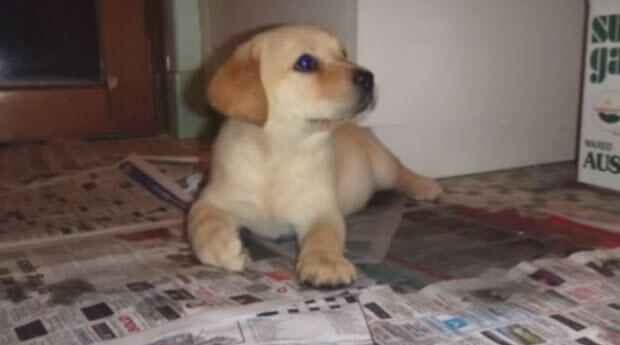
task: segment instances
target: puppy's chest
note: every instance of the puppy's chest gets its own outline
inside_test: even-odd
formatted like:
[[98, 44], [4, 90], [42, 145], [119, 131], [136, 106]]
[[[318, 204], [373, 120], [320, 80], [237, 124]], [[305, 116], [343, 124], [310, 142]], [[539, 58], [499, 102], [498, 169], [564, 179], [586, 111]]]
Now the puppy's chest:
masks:
[[284, 194], [297, 192], [300, 188], [304, 189], [311, 185], [330, 180], [332, 172], [331, 154], [321, 147], [310, 146], [278, 151], [261, 151], [257, 150], [250, 155], [251, 159], [236, 159], [233, 165], [242, 169], [245, 173], [235, 174], [239, 181], [235, 182], [257, 191], [260, 195], [276, 197]]
[[226, 189], [233, 192], [228, 195], [235, 209], [234, 213], [254, 223], [258, 221], [272, 223], [278, 223], [287, 222], [301, 212], [304, 205], [321, 202], [332, 191], [333, 171], [332, 156], [328, 146], [322, 143], [309, 143], [292, 147], [280, 147], [265, 149], [243, 147], [225, 160]]

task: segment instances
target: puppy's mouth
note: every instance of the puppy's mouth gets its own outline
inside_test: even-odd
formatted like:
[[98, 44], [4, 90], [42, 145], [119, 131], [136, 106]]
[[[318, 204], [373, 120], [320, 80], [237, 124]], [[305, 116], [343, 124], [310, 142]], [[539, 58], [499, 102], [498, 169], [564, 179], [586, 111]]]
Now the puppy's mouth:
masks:
[[312, 118], [308, 120], [313, 126], [320, 128], [327, 128], [335, 126], [353, 120], [357, 120], [357, 118], [367, 111], [371, 110], [375, 107], [376, 103], [376, 98], [374, 93], [371, 92], [360, 95], [358, 102], [353, 105], [350, 111], [347, 115], [343, 117], [331, 118]]
[[375, 98], [373, 93], [371, 92], [367, 92], [369, 93], [364, 93], [361, 95], [359, 100], [353, 109], [352, 115], [354, 117], [358, 115], [367, 110], [372, 110], [376, 104]]

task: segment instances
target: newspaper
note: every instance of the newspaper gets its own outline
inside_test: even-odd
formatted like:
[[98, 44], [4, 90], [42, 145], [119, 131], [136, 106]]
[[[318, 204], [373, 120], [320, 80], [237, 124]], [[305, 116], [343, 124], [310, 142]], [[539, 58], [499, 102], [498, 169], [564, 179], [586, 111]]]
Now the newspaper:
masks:
[[147, 227], [171, 225], [181, 223], [192, 196], [135, 154], [114, 165], [87, 170], [76, 174], [57, 177], [50, 180], [35, 183], [1, 195], [0, 200], [0, 248], [13, 247], [19, 245], [74, 237], [89, 236], [103, 232], [114, 232], [141, 229]]
[[[0, 344], [143, 344], [177, 339], [184, 334], [201, 343], [226, 343], [225, 339], [243, 339], [243, 343], [260, 344], [289, 342], [370, 344], [371, 340], [361, 309], [349, 292], [355, 287], [329, 291], [320, 291], [297, 283], [293, 260], [274, 256], [253, 261], [245, 271], [234, 273], [199, 264], [185, 240], [181, 221], [202, 177], [199, 160], [193, 157], [132, 156], [113, 165], [93, 168], [79, 173], [38, 179], [2, 195], [0, 202], [1, 227], [0, 241]], [[294, 330], [293, 324], [313, 323], [316, 327], [303, 333]], [[373, 282], [360, 275], [358, 286], [369, 286]]]
[[[346, 218], [346, 226], [347, 230], [345, 246], [345, 256], [353, 262], [361, 264], [372, 264], [381, 263], [389, 249], [392, 237], [399, 227], [405, 210], [406, 196], [396, 192], [379, 192], [372, 198], [363, 210]], [[253, 236], [256, 240], [283, 256], [293, 259], [297, 257], [297, 240], [293, 237], [286, 237], [274, 240]]]
[[0, 255], [0, 338], [0, 344], [158, 344], [372, 344], [371, 338], [378, 344], [594, 344], [616, 344], [620, 333], [620, 249], [577, 253], [565, 260], [549, 259], [523, 263], [510, 270], [506, 276], [489, 280], [475, 279], [447, 281], [431, 285], [417, 293], [397, 294], [387, 286], [365, 286], [325, 292], [299, 285], [295, 280], [294, 261], [277, 257], [255, 260], [243, 272], [233, 273], [197, 263], [184, 239], [183, 228], [177, 226], [128, 233], [81, 238], [3, 251]]
[[405, 344], [478, 344], [482, 345], [579, 344], [620, 344], [620, 248], [610, 250], [600, 250], [576, 253], [566, 259], [545, 259], [519, 264], [502, 277], [493, 279], [469, 279], [446, 281], [430, 285], [417, 293], [397, 294], [387, 286], [380, 286], [367, 289], [359, 297], [375, 342], [382, 345]]
[[198, 193], [203, 183], [204, 177], [205, 165], [198, 156], [147, 156], [141, 155], [140, 157], [147, 162], [155, 167], [158, 171], [171, 179], [186, 192], [194, 196]]
[[224, 344], [243, 344], [247, 345], [278, 344], [348, 344], [369, 345], [373, 344], [364, 316], [356, 297], [352, 295], [346, 295], [305, 301], [304, 303], [290, 305], [281, 310], [267, 311], [252, 317], [207, 327], [202, 323], [198, 323], [193, 327], [181, 330], [150, 343], [152, 345], [165, 345]]
[[[175, 330], [226, 323], [225, 328], [239, 321], [244, 329], [256, 329], [255, 338], [257, 342], [268, 339], [269, 332], [260, 333], [261, 312], [275, 310], [297, 301], [325, 295], [321, 292], [296, 284], [293, 261], [276, 258], [254, 261], [245, 271], [234, 273], [200, 264], [194, 257], [184, 238], [182, 227], [168, 227], [129, 233], [82, 238], [3, 251], [0, 257], [0, 344], [92, 344], [102, 342], [113, 344], [138, 344], [158, 339]], [[332, 315], [333, 319], [347, 319], [349, 312], [342, 315]], [[356, 324], [358, 328], [363, 317], [358, 309]], [[242, 322], [238, 318], [256, 317]], [[340, 294], [344, 291], [335, 291], [331, 294]], [[334, 332], [343, 330], [335, 327]]]

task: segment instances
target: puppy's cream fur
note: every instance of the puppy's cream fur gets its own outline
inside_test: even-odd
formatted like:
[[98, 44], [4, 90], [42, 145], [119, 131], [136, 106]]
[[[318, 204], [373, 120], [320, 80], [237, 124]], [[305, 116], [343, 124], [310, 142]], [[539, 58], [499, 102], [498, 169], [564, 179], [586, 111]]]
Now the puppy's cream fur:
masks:
[[[348, 61], [337, 38], [315, 27], [299, 26], [285, 26], [262, 33], [240, 46], [230, 59], [217, 71], [208, 89], [207, 97], [211, 105], [230, 117], [220, 131], [214, 147], [210, 180], [190, 211], [188, 222], [188, 235], [196, 254], [201, 262], [240, 271], [247, 259], [237, 232], [239, 227], [246, 227], [261, 235], [273, 238], [296, 233], [300, 246], [297, 268], [300, 278], [315, 285], [333, 285], [350, 283], [355, 277], [355, 267], [342, 255], [345, 236], [344, 216], [361, 209], [376, 189], [398, 188], [417, 199], [435, 199], [442, 191], [437, 183], [408, 170], [370, 134], [351, 122], [360, 99], [360, 90], [352, 81], [353, 72], [359, 67]], [[301, 54], [312, 54], [320, 62], [318, 71], [300, 73], [292, 68]]]

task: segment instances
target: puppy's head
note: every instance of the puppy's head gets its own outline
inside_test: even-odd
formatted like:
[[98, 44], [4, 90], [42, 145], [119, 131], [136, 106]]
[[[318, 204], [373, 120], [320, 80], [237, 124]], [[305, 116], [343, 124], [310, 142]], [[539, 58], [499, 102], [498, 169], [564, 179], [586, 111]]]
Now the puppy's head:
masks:
[[208, 101], [214, 108], [227, 116], [241, 118], [261, 126], [268, 122], [284, 121], [313, 124], [337, 123], [352, 119], [374, 104], [374, 83], [372, 73], [348, 61], [341, 43], [336, 37], [316, 27], [304, 26], [283, 26], [260, 33], [246, 43], [242, 44], [215, 74], [207, 90]]

